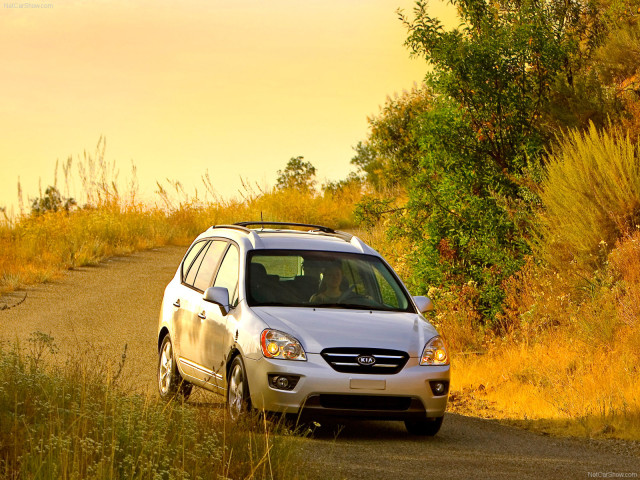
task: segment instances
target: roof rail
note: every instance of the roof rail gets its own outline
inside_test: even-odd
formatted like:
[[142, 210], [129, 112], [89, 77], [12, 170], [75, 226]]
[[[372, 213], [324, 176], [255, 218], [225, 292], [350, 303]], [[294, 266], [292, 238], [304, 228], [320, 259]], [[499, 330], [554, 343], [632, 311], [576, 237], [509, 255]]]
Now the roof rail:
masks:
[[344, 240], [348, 242], [351, 242], [352, 238], [358, 238], [353, 235], [347, 232], [336, 230], [334, 233], [335, 235]]
[[258, 221], [253, 222], [239, 222], [233, 225], [246, 228], [250, 225], [269, 226], [289, 226], [308, 227], [325, 233], [334, 234], [339, 233], [328, 227], [313, 224], [309, 224], [288, 222], [278, 222]]
[[[249, 234], [253, 233], [255, 235], [254, 231], [247, 227], [251, 225], [260, 226], [288, 226], [307, 227], [328, 234], [333, 235], [345, 241], [353, 243], [352, 239], [357, 237], [347, 232], [332, 229], [324, 226], [312, 224], [289, 222], [278, 222], [257, 221], [253, 222], [240, 222], [233, 224], [212, 225], [212, 228], [226, 228], [238, 230]], [[252, 235], [252, 244], [255, 240]]]
[[212, 228], [227, 228], [232, 229], [239, 230], [245, 233], [249, 233], [252, 231], [251, 230], [241, 225], [237, 224], [232, 224], [234, 225], [228, 224], [222, 224], [220, 225], [213, 225]]
[[255, 249], [260, 243], [260, 239], [254, 230], [249, 229], [241, 225], [235, 224], [223, 224], [221, 225], [215, 225], [210, 228], [214, 228], [212, 229], [219, 228], [225, 228], [240, 231], [248, 235], [249, 239]]

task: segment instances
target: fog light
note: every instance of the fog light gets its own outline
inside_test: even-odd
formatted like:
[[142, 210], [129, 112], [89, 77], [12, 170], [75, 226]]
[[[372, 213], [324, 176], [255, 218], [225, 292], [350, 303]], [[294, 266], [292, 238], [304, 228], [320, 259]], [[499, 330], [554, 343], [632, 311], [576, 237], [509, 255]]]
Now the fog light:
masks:
[[289, 381], [287, 377], [281, 376], [280, 377], [276, 377], [275, 382], [277, 388], [282, 389], [286, 389], [289, 385]]
[[286, 375], [268, 374], [268, 380], [269, 386], [274, 389], [280, 390], [289, 391], [293, 390], [296, 386], [301, 376], [295, 375]]
[[444, 395], [448, 392], [449, 382], [445, 381], [430, 381], [430, 386], [434, 396], [440, 396]]

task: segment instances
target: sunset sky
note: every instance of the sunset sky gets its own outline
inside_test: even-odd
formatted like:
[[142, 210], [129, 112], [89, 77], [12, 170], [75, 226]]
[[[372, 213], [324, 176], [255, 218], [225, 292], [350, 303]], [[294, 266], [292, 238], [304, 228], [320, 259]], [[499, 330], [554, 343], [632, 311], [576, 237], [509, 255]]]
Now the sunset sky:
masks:
[[[398, 7], [410, 13], [415, 2], [407, 0], [180, 0], [105, 1], [21, 0], [0, 3], [0, 167], [0, 206], [16, 205], [18, 176], [26, 198], [37, 196], [39, 178], [43, 187], [53, 183], [55, 161], [93, 151], [101, 135], [107, 138], [106, 157], [119, 166], [121, 180], [129, 176], [132, 160], [135, 165], [142, 195], [152, 200], [156, 181], [168, 178], [180, 181], [191, 191], [207, 168], [221, 197], [234, 196], [240, 187], [240, 176], [263, 185], [271, 185], [290, 157], [302, 155], [317, 168], [319, 181], [344, 178], [351, 169], [352, 147], [367, 134], [367, 116], [377, 113], [386, 96], [409, 89], [426, 75], [425, 61], [411, 58], [403, 44], [406, 33], [395, 12]], [[442, 18], [452, 14], [441, 3], [431, 1], [434, 14]]]

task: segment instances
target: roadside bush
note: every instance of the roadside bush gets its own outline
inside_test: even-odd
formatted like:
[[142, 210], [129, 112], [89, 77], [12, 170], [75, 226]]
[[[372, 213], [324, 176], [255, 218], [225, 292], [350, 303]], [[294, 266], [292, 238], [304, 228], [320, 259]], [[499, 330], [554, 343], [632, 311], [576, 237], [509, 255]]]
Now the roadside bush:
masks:
[[541, 241], [539, 247], [539, 256], [558, 269], [572, 269], [582, 276], [590, 276], [592, 271], [603, 266], [609, 252], [618, 239], [636, 229], [640, 222], [640, 161], [638, 145], [633, 143], [625, 133], [614, 127], [599, 132], [592, 124], [586, 133], [575, 131], [560, 138], [558, 144], [550, 153], [540, 195], [543, 207], [539, 217]]
[[[500, 320], [505, 335], [487, 344], [487, 353], [480, 357], [456, 357], [456, 376], [452, 384], [453, 392], [468, 392], [466, 402], [474, 405], [473, 414], [484, 414], [482, 408], [489, 402], [492, 406], [491, 416], [513, 420], [518, 424], [562, 435], [640, 439], [640, 399], [637, 386], [640, 379], [640, 240], [640, 230], [637, 230], [619, 240], [604, 261], [600, 270], [590, 278], [591, 285], [579, 295], [572, 294], [577, 290], [566, 279], [552, 270], [529, 260], [519, 274], [511, 278], [506, 286], [506, 309]], [[478, 392], [478, 383], [484, 387]]]

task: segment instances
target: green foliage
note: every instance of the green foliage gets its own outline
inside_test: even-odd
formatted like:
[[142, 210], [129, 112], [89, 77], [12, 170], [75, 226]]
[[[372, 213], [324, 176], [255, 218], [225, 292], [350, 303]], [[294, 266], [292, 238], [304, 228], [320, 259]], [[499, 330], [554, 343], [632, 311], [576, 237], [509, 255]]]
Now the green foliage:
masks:
[[[407, 211], [400, 226], [402, 233], [415, 243], [414, 282], [425, 290], [427, 284], [452, 287], [471, 282], [475, 307], [487, 318], [494, 318], [502, 308], [504, 282], [522, 267], [533, 228], [533, 211], [540, 201], [537, 194], [544, 151], [560, 129], [605, 125], [608, 119], [626, 122], [640, 134], [640, 121], [627, 120], [640, 115], [638, 68], [634, 59], [638, 50], [637, 1], [615, 2], [536, 0], [489, 2], [482, 0], [452, 0], [460, 16], [461, 26], [447, 31], [439, 20], [429, 15], [426, 2], [417, 1], [412, 20], [399, 14], [408, 30], [407, 45], [414, 55], [424, 57], [433, 69], [426, 79], [433, 98], [407, 136], [420, 146], [419, 163], [411, 179]], [[607, 231], [617, 229], [598, 220], [602, 238], [611, 238]], [[598, 211], [621, 212], [616, 203], [607, 207], [603, 198]], [[615, 213], [625, 226], [634, 214]], [[586, 248], [586, 256], [599, 253]], [[573, 234], [579, 230], [574, 221]]]
[[552, 86], [567, 80], [567, 71], [576, 66], [582, 5], [575, 2], [558, 3], [529, 1], [490, 3], [480, 0], [455, 0], [462, 22], [458, 28], [446, 32], [440, 21], [428, 15], [426, 2], [418, 1], [412, 21], [400, 14], [409, 32], [407, 43], [413, 54], [423, 56], [434, 68], [427, 81], [434, 94], [430, 108], [420, 116], [420, 122], [413, 132], [422, 152], [419, 167], [412, 179], [407, 213], [401, 227], [418, 247], [414, 268], [416, 284], [449, 286], [472, 283], [476, 308], [487, 318], [493, 318], [500, 311], [504, 297], [502, 282], [522, 267], [524, 257], [529, 251], [526, 240], [536, 196], [530, 186], [544, 147], [550, 136], [542, 120], [552, 98]]
[[356, 156], [350, 161], [363, 172], [368, 183], [378, 191], [404, 185], [407, 179], [411, 177], [418, 168], [421, 154], [419, 140], [414, 133], [419, 123], [421, 114], [429, 110], [432, 103], [433, 97], [430, 89], [424, 85], [392, 97], [388, 97], [378, 116], [370, 117], [368, 121], [370, 129], [369, 135], [365, 142], [359, 142], [355, 148]]
[[396, 198], [378, 198], [373, 196], [365, 195], [355, 207], [354, 216], [357, 224], [366, 228], [371, 229], [380, 222], [384, 215], [394, 212], [396, 212], [400, 209], [393, 207]]
[[604, 12], [608, 27], [607, 35], [595, 53], [593, 72], [597, 72], [599, 81], [615, 101], [607, 113], [610, 120], [623, 126], [632, 138], [636, 139], [640, 137], [640, 25], [638, 21], [637, 14], [640, 4], [639, 0], [632, 0], [628, 2], [612, 2]]
[[304, 162], [304, 157], [300, 156], [296, 157], [292, 157], [288, 162], [284, 170], [278, 170], [278, 175], [276, 188], [280, 190], [292, 189], [307, 193], [314, 190], [316, 182], [315, 178], [316, 172], [316, 168], [309, 162]]
[[415, 55], [421, 55], [432, 65], [434, 72], [428, 77], [434, 90], [450, 98], [461, 108], [475, 138], [471, 137], [470, 146], [483, 156], [488, 169], [496, 170], [498, 179], [501, 172], [510, 173], [521, 170], [525, 165], [528, 157], [538, 152], [544, 138], [538, 121], [549, 98], [551, 85], [558, 74], [565, 71], [575, 48], [571, 43], [569, 32], [576, 22], [574, 9], [580, 8], [578, 2], [567, 2], [561, 10], [558, 5], [528, 0], [488, 3], [482, 0], [455, 0], [463, 25], [451, 31], [446, 31], [440, 21], [428, 15], [426, 2], [417, 2], [413, 21], [401, 16], [409, 31], [407, 45]]
[[540, 196], [544, 208], [540, 215], [542, 241], [539, 254], [557, 269], [575, 268], [587, 274], [602, 266], [609, 250], [615, 246], [617, 240], [637, 229], [640, 224], [640, 147], [629, 138], [621, 129], [614, 127], [600, 132], [592, 124], [587, 132], [572, 131], [559, 139], [559, 144], [550, 152]]
[[44, 196], [37, 198], [32, 201], [31, 212], [34, 215], [41, 215], [47, 212], [55, 212], [62, 210], [69, 212], [73, 207], [77, 205], [76, 201], [72, 198], [67, 198], [63, 197], [55, 186], [50, 186], [46, 188]]
[[322, 187], [323, 192], [325, 195], [336, 196], [346, 191], [354, 189], [357, 190], [361, 190], [365, 181], [358, 175], [354, 172], [351, 172], [346, 179], [342, 180], [334, 181], [326, 183]]

